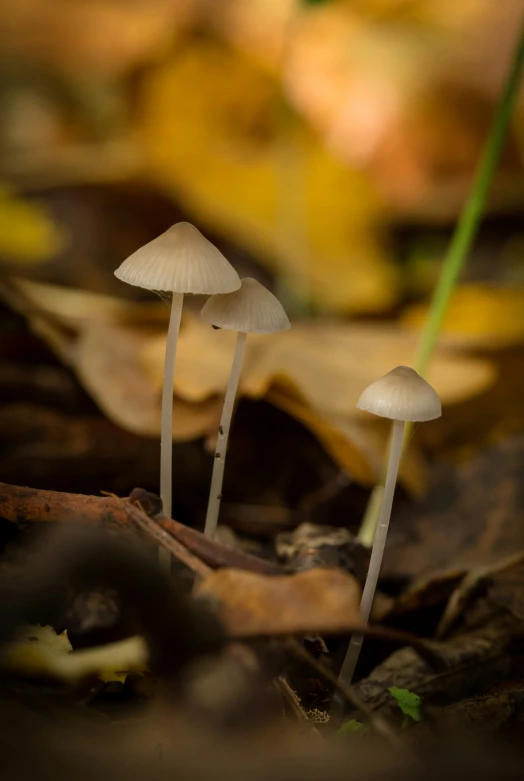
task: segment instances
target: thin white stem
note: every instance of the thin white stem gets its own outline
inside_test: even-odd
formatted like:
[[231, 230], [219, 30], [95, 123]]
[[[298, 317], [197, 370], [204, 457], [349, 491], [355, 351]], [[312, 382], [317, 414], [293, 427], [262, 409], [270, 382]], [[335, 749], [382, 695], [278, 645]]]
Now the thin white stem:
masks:
[[207, 537], [214, 538], [217, 526], [222, 495], [222, 490], [227, 446], [232, 417], [245, 349], [247, 334], [238, 332], [236, 347], [230, 375], [226, 391], [216, 446], [208, 505], [204, 532]]
[[[160, 470], [160, 493], [164, 513], [167, 517], [171, 517], [172, 499], [172, 426], [174, 377], [177, 344], [179, 335], [184, 293], [173, 293], [170, 318], [167, 337], [164, 368], [161, 417], [161, 447]], [[169, 572], [171, 556], [168, 551], [160, 548], [159, 555], [160, 564]]]
[[[379, 578], [386, 542], [402, 449], [405, 424], [405, 421], [394, 421], [392, 429], [387, 474], [377, 528], [375, 533], [369, 567], [360, 605], [360, 610], [364, 623], [368, 622]], [[339, 677], [347, 686], [351, 683], [358, 660], [363, 640], [363, 635], [354, 635], [351, 639]]]

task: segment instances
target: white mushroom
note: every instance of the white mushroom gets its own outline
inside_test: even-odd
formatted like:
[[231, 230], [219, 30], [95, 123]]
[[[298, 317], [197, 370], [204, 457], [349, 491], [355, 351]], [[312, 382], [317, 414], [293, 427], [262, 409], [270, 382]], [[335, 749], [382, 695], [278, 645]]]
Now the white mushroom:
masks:
[[[357, 407], [373, 414], [393, 420], [387, 473], [377, 527], [373, 542], [370, 562], [361, 600], [360, 609], [363, 620], [367, 623], [370, 614], [382, 564], [403, 443], [404, 431], [406, 422], [424, 422], [440, 417], [442, 413], [440, 400], [434, 389], [411, 368], [400, 365], [367, 387], [360, 396]], [[360, 634], [352, 637], [339, 677], [347, 684], [351, 682], [359, 656], [363, 638]]]
[[202, 310], [202, 317], [213, 326], [238, 332], [236, 347], [231, 371], [226, 391], [217, 440], [204, 533], [212, 539], [215, 534], [219, 515], [227, 446], [232, 416], [248, 333], [269, 334], [290, 328], [289, 320], [282, 306], [276, 297], [255, 279], [244, 278], [239, 290], [225, 295], [214, 295], [207, 301]]
[[179, 222], [155, 239], [142, 247], [125, 260], [115, 272], [115, 276], [126, 283], [150, 290], [172, 293], [171, 310], [166, 347], [162, 398], [160, 492], [165, 516], [171, 517], [172, 485], [172, 419], [174, 374], [177, 344], [182, 311], [184, 293], [203, 294], [228, 293], [240, 288], [240, 278], [228, 261], [216, 247], [203, 236], [197, 228], [186, 222]]

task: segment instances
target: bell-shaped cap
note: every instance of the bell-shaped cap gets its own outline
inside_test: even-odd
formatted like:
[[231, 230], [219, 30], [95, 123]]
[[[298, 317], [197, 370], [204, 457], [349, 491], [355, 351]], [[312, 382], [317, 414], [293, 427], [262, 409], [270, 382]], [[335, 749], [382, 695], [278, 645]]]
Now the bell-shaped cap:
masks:
[[201, 312], [203, 319], [212, 325], [229, 330], [246, 333], [266, 334], [285, 330], [290, 328], [289, 320], [282, 306], [276, 297], [255, 279], [251, 278], [244, 278], [241, 282], [241, 287], [234, 292], [223, 295], [214, 295], [208, 299]]
[[203, 236], [197, 228], [186, 222], [178, 222], [161, 235], [139, 249], [126, 259], [114, 273], [117, 278], [129, 284], [150, 290], [169, 292], [201, 294], [228, 293], [240, 287], [240, 278], [232, 266], [217, 248]]
[[371, 384], [363, 392], [358, 400], [357, 407], [378, 416], [401, 421], [421, 422], [430, 420], [440, 417], [442, 413], [440, 398], [432, 387], [414, 369], [404, 366], [399, 366]]

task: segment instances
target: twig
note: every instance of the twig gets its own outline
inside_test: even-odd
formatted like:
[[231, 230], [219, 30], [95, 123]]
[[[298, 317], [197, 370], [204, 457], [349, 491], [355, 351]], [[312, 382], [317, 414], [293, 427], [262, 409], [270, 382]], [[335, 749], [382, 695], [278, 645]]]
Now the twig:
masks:
[[323, 741], [322, 736], [301, 705], [300, 699], [296, 693], [291, 687], [285, 676], [279, 675], [273, 681], [273, 685], [276, 690], [282, 699], [295, 716], [298, 722], [306, 727], [311, 735], [317, 739]]
[[[168, 548], [173, 555], [180, 559], [180, 548], [174, 545], [168, 547], [167, 542], [171, 537], [208, 567], [215, 569], [226, 567], [242, 569], [261, 574], [282, 574], [283, 570], [279, 567], [256, 557], [204, 537], [203, 534], [172, 519], [156, 514], [161, 507], [158, 497], [140, 489], [135, 489], [126, 501], [114, 496], [88, 496], [29, 488], [0, 483], [0, 516], [17, 524], [45, 522], [75, 522], [96, 523], [111, 528], [127, 529], [136, 524], [136, 518], [130, 515], [128, 508], [139, 504], [144, 508], [151, 507], [151, 512], [141, 513], [142, 530], [157, 544]], [[194, 569], [194, 560], [184, 553], [184, 563]], [[158, 537], [159, 526], [167, 533], [167, 537]]]
[[179, 542], [167, 532], [155, 523], [140, 507], [135, 504], [131, 503], [128, 499], [116, 498], [124, 511], [136, 526], [148, 536], [153, 541], [173, 555], [195, 573], [204, 578], [208, 576], [213, 570], [190, 552]]
[[398, 747], [401, 742], [399, 737], [393, 729], [381, 715], [373, 712], [365, 702], [348, 686], [342, 680], [338, 680], [334, 673], [314, 658], [303, 646], [300, 642], [293, 638], [288, 638], [285, 644], [292, 655], [298, 660], [312, 668], [319, 676], [323, 678], [338, 691], [349, 705], [361, 713], [377, 733], [382, 735], [392, 746]]

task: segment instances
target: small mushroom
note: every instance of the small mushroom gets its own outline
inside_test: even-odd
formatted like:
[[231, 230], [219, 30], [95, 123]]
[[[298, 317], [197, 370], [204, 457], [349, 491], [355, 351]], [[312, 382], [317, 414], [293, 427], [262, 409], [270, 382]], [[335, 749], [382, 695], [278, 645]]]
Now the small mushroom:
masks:
[[285, 330], [290, 328], [289, 320], [282, 306], [276, 297], [255, 279], [244, 278], [238, 291], [224, 295], [215, 295], [208, 299], [201, 312], [203, 319], [215, 327], [238, 332], [235, 352], [225, 396], [223, 409], [218, 433], [204, 533], [212, 539], [215, 535], [219, 514], [227, 445], [235, 399], [237, 391], [248, 333], [267, 334]]
[[[388, 467], [377, 527], [374, 538], [368, 572], [361, 599], [360, 609], [363, 620], [367, 623], [370, 614], [382, 564], [399, 466], [406, 422], [424, 422], [440, 417], [442, 412], [440, 399], [434, 389], [413, 369], [405, 366], [399, 366], [368, 386], [360, 396], [357, 407], [373, 414], [393, 420], [390, 444]], [[351, 683], [362, 645], [363, 637], [360, 635], [352, 637], [339, 677], [347, 684]]]
[[165, 515], [171, 517], [172, 485], [172, 420], [174, 373], [178, 338], [182, 311], [184, 293], [203, 294], [228, 293], [240, 288], [240, 279], [234, 269], [218, 249], [202, 235], [196, 227], [186, 222], [179, 222], [155, 239], [139, 249], [124, 261], [114, 273], [117, 278], [129, 284], [149, 290], [173, 293], [166, 347], [162, 396], [160, 494]]

